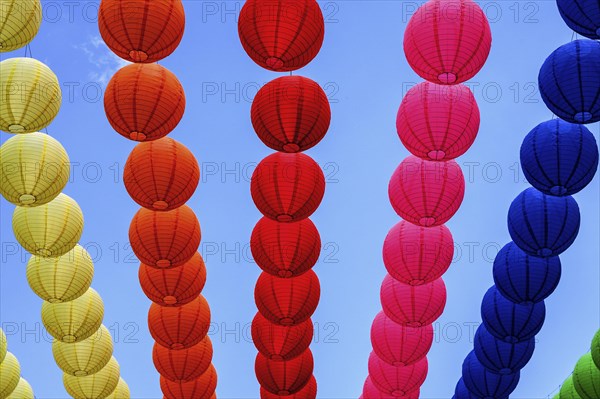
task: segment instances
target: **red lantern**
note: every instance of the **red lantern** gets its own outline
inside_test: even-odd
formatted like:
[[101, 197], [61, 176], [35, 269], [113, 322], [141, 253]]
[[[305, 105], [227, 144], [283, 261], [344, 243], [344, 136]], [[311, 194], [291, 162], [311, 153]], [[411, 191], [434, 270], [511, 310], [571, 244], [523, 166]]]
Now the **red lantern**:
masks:
[[204, 262], [200, 254], [196, 253], [189, 261], [182, 265], [171, 269], [157, 269], [147, 265], [141, 264], [139, 271], [139, 278], [142, 289], [148, 298], [152, 301], [162, 306], [180, 306], [190, 302], [197, 298], [200, 294], [206, 282], [206, 270]]
[[251, 333], [253, 341], [259, 352], [271, 360], [276, 361], [288, 361], [301, 355], [309, 346], [313, 338], [313, 325], [311, 320], [309, 319], [295, 326], [281, 326], [274, 324], [259, 313], [257, 313], [252, 323]]
[[240, 13], [238, 27], [240, 40], [246, 52], [258, 65], [269, 70], [282, 72], [296, 70], [305, 66], [316, 56], [322, 45], [324, 37], [324, 20], [318, 3], [314, 0], [247, 0]]
[[312, 375], [309, 381], [301, 390], [294, 394], [281, 396], [282, 395], [273, 394], [261, 387], [260, 392], [261, 399], [316, 399], [317, 391], [317, 383], [315, 378]]
[[361, 397], [364, 399], [419, 399], [420, 395], [420, 389], [415, 390], [408, 394], [399, 396], [395, 396], [381, 392], [373, 383], [370, 377], [368, 377], [365, 382], [363, 389], [363, 394]]
[[105, 91], [104, 103], [105, 113], [111, 125], [117, 132], [125, 137], [135, 141], [150, 141], [159, 139], [170, 133], [179, 123], [184, 113], [186, 101], [183, 87], [175, 75], [165, 68], [157, 64], [134, 64], [122, 68], [112, 77]]
[[326, 134], [330, 124], [331, 112], [327, 96], [318, 84], [310, 79], [299, 76], [284, 76], [267, 83], [257, 94], [252, 104], [251, 118], [254, 129], [265, 145], [277, 151], [293, 153], [306, 150], [316, 145]]
[[318, 207], [324, 195], [325, 185], [325, 179], [322, 171], [318, 164], [308, 156], [300, 153], [291, 154], [278, 152], [263, 159], [254, 171], [251, 181], [251, 194], [255, 204], [263, 215], [280, 222], [295, 222], [308, 218]]
[[283, 326], [292, 326], [297, 325], [309, 319], [316, 309], [320, 298], [320, 288], [319, 281], [315, 273], [312, 270], [300, 276], [288, 279], [281, 279], [265, 273], [261, 274], [256, 284], [255, 291], [255, 300], [259, 311], [262, 315], [273, 323]]
[[388, 364], [378, 358], [376, 354], [372, 352], [369, 358], [368, 366], [370, 379], [374, 385], [380, 392], [397, 397], [402, 397], [410, 394], [420, 388], [426, 378], [428, 370], [428, 364], [426, 356], [413, 365], [397, 367]]
[[390, 319], [381, 311], [374, 320], [371, 330], [371, 339], [374, 351], [380, 359], [391, 365], [398, 367], [414, 364], [426, 356], [432, 345], [433, 339], [433, 327], [429, 325], [419, 328], [405, 327], [394, 322]]
[[198, 378], [207, 371], [211, 364], [213, 353], [213, 348], [209, 337], [207, 336], [199, 343], [187, 349], [179, 350], [172, 350], [155, 343], [153, 350], [153, 361], [157, 370], [162, 377], [175, 382], [187, 382], [192, 381]]
[[199, 296], [197, 299], [185, 305], [178, 307], [165, 307], [154, 304], [151, 306], [148, 317], [148, 323], [150, 332], [155, 341], [164, 347], [176, 350], [180, 350], [189, 348], [197, 344], [205, 338], [208, 332], [210, 325], [211, 315], [208, 303], [203, 296]]
[[413, 70], [423, 78], [431, 82], [441, 84], [455, 84], [463, 82], [473, 77], [483, 66], [489, 54], [491, 46], [491, 33], [489, 24], [484, 13], [476, 3], [470, 0], [430, 0], [418, 9], [409, 22], [406, 29], [404, 39], [404, 49], [407, 59]]
[[257, 264], [263, 271], [281, 278], [288, 278], [298, 276], [310, 270], [317, 262], [320, 254], [321, 244], [319, 233], [312, 221], [307, 219], [294, 223], [279, 223], [264, 217], [257, 224], [252, 233], [250, 244], [253, 257]]
[[177, 0], [101, 0], [98, 16], [98, 23], [101, 35], [108, 47], [120, 57], [128, 61], [149, 63], [158, 61], [170, 55], [180, 43], [184, 32], [185, 24], [185, 15], [182, 0]]
[[414, 156], [409, 156], [400, 165], [393, 174], [389, 186], [389, 196], [393, 207], [399, 216], [413, 224], [428, 227], [441, 225], [449, 220], [458, 210], [463, 200], [465, 188], [464, 177], [459, 165], [455, 161], [439, 162], [422, 160]]
[[132, 220], [129, 231], [129, 237], [132, 249], [141, 262], [149, 266], [160, 268], [169, 268], [182, 265], [191, 259], [198, 249], [201, 237], [200, 226], [195, 214], [189, 207], [184, 205], [174, 210], [166, 212], [155, 212], [143, 208], [138, 211]]
[[454, 252], [454, 244], [452, 236], [448, 228], [443, 225], [427, 228], [414, 225], [405, 221], [401, 221], [391, 229], [385, 240], [383, 248], [383, 260], [390, 275], [395, 279], [403, 283], [411, 285], [421, 285], [435, 280], [443, 275], [449, 267], [452, 261]]
[[396, 126], [401, 140], [408, 150], [417, 157], [428, 160], [445, 161], [453, 159], [463, 154], [471, 147], [477, 135], [480, 123], [480, 114], [475, 98], [467, 86], [462, 85], [444, 86], [427, 82], [423, 82], [412, 88], [405, 96], [399, 109]]
[[383, 282], [380, 295], [383, 308], [385, 315], [395, 322], [404, 326], [417, 328], [431, 324], [440, 317], [443, 312], [446, 302], [446, 289], [443, 280], [440, 278], [431, 283], [418, 286], [410, 286], [394, 280], [391, 276], [387, 275]]
[[310, 350], [306, 350], [301, 356], [289, 361], [274, 361], [267, 358], [259, 353], [256, 358], [255, 367], [256, 376], [262, 388], [271, 393], [282, 396], [292, 395], [298, 392], [307, 385], [312, 375], [314, 364], [312, 354]]
[[184, 204], [191, 198], [199, 182], [200, 172], [198, 164], [193, 154], [182, 144], [170, 138], [164, 138], [155, 141], [138, 144], [131, 153], [125, 165], [123, 178], [125, 186], [130, 196], [140, 205], [148, 209], [159, 211], [172, 210]]
[[161, 389], [166, 399], [210, 399], [214, 397], [217, 384], [217, 374], [214, 366], [210, 365], [207, 371], [198, 378], [189, 382], [177, 382], [171, 381], [161, 376], [160, 381]]

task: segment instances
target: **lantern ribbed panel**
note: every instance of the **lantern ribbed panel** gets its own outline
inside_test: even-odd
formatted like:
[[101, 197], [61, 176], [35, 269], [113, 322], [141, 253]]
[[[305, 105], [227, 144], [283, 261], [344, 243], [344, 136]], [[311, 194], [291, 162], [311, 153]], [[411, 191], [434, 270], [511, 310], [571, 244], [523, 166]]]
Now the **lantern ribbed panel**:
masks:
[[0, 0], [0, 6], [3, 12], [0, 15], [0, 26], [2, 26], [0, 33], [0, 52], [6, 52], [13, 51], [25, 46], [32, 41], [39, 31], [42, 19], [42, 6], [40, 0]]
[[316, 398], [317, 392], [317, 384], [316, 380], [313, 375], [308, 382], [304, 387], [294, 394], [281, 396], [283, 395], [274, 394], [265, 389], [261, 387], [260, 391], [260, 395], [261, 399], [312, 399]]
[[211, 365], [201, 376], [196, 379], [189, 382], [179, 382], [171, 381], [161, 376], [160, 381], [160, 385], [163, 393], [166, 399], [210, 399], [213, 397], [217, 384], [217, 374], [215, 368]]
[[108, 363], [99, 371], [92, 375], [77, 377], [67, 374], [63, 374], [63, 383], [68, 393], [75, 399], [85, 399], [89, 398], [100, 399], [106, 399], [116, 388], [120, 379], [120, 368], [118, 363], [113, 356]]
[[568, 376], [570, 377], [565, 381], [561, 387], [560, 392], [559, 394], [561, 399], [581, 399], [581, 397], [576, 391], [572, 376]]
[[197, 344], [187, 349], [177, 350], [166, 348], [157, 343], [154, 344], [153, 353], [153, 361], [156, 368], [160, 375], [169, 380], [177, 382], [189, 382], [198, 378], [207, 371], [211, 364], [213, 353], [213, 347], [210, 339], [207, 335], [204, 339]]
[[303, 322], [293, 326], [284, 326], [276, 324], [264, 317], [261, 313], [257, 313], [252, 322], [251, 330], [252, 340], [259, 352], [269, 359], [275, 361], [287, 361], [296, 358], [306, 351], [313, 339], [314, 329], [312, 321], [309, 319]]
[[116, 388], [113, 391], [106, 399], [130, 399], [131, 393], [130, 395], [130, 390], [128, 384], [121, 378], [119, 378], [119, 381]]
[[557, 0], [558, 9], [565, 23], [573, 30], [578, 33], [591, 39], [600, 39], [600, 6], [597, 2], [585, 0]]
[[412, 365], [398, 367], [390, 365], [383, 361], [373, 352], [372, 352], [369, 358], [368, 367], [371, 380], [374, 385], [380, 392], [397, 397], [409, 394], [418, 389], [423, 383], [427, 375], [428, 367], [427, 358], [424, 357], [416, 363]]
[[594, 399], [600, 397], [600, 369], [596, 366], [590, 353], [586, 353], [576, 364], [573, 374], [573, 380], [576, 391], [583, 399]]
[[415, 390], [405, 395], [401, 395], [398, 393], [399, 396], [394, 396], [390, 394], [385, 393], [381, 391], [375, 386], [370, 377], [368, 377], [365, 382], [363, 388], [363, 393], [360, 398], [367, 399], [397, 399], [395, 398], [404, 399], [419, 399], [420, 393], [420, 389]]
[[0, 365], [0, 398], [5, 399], [14, 391], [18, 384], [20, 379], [20, 365], [18, 361], [15, 356], [11, 352], [7, 352], [4, 359]]
[[314, 365], [313, 357], [311, 351], [308, 349], [300, 356], [288, 361], [275, 361], [268, 358], [259, 353], [256, 358], [255, 367], [257, 378], [262, 388], [271, 393], [282, 396], [292, 395], [298, 392], [307, 385], [310, 380], [313, 371]]
[[0, 362], [1, 364], [6, 355], [7, 351], [7, 339], [5, 334], [1, 327], [0, 329]]
[[17, 385], [10, 395], [7, 396], [6, 399], [35, 399], [32, 387], [24, 378], [20, 378]]
[[94, 374], [102, 369], [110, 360], [112, 356], [114, 348], [111, 334], [103, 324], [95, 333], [86, 339], [75, 343], [67, 343], [56, 340], [53, 342], [52, 347], [54, 358], [57, 364], [64, 373], [78, 377]]
[[512, 374], [497, 374], [485, 368], [478, 360], [474, 352], [471, 352], [467, 357], [462, 366], [463, 377], [463, 381], [466, 388], [477, 397], [488, 398], [508, 398], [509, 394], [515, 389], [519, 381], [520, 375], [518, 371]]
[[500, 340], [489, 332], [482, 324], [476, 331], [474, 344], [475, 348], [474, 352], [480, 363], [487, 369], [497, 374], [512, 374], [517, 372], [525, 366], [532, 357], [535, 347], [535, 339], [533, 338], [517, 343], [508, 343]]
[[[596, 364], [597, 368], [600, 369], [600, 329], [595, 335], [592, 342], [591, 349], [591, 354], [595, 364]], [[2, 357], [1, 352], [0, 354], [0, 360]]]

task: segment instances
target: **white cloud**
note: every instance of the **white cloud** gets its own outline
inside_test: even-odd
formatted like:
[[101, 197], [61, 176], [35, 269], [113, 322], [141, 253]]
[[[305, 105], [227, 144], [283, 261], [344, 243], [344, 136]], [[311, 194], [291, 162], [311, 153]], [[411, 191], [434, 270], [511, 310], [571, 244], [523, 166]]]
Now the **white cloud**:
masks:
[[89, 79], [96, 81], [102, 85], [105, 86], [116, 71], [131, 63], [122, 59], [113, 53], [106, 45], [100, 36], [92, 36], [88, 41], [80, 45], [75, 46], [77, 49], [82, 51], [87, 57], [89, 62], [94, 66], [95, 70], [90, 71], [89, 76], [88, 74]]

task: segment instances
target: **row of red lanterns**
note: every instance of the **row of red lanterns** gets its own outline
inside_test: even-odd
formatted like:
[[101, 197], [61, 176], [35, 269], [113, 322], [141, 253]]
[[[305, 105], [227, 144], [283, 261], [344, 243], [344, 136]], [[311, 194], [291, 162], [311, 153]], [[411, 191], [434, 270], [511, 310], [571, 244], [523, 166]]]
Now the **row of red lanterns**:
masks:
[[160, 385], [166, 399], [216, 399], [217, 374], [212, 364], [213, 349], [208, 333], [211, 317], [209, 305], [201, 293], [206, 281], [206, 267], [198, 250], [201, 238], [201, 230], [196, 214], [185, 204], [191, 197], [199, 184], [200, 172], [198, 163], [191, 151], [182, 144], [166, 136], [178, 125], [185, 111], [185, 94], [181, 84], [172, 72], [155, 63], [171, 54], [181, 41], [185, 27], [185, 11], [181, 0], [148, 1], [144, 0], [102, 0], [99, 10], [99, 26], [101, 35], [110, 49], [123, 59], [134, 63], [119, 70], [112, 78], [107, 87], [104, 102], [107, 117], [112, 127], [124, 137], [140, 143], [134, 148], [126, 162], [124, 173], [124, 184], [131, 198], [142, 207], [135, 215], [130, 225], [129, 236], [132, 249], [140, 261], [139, 280], [144, 293], [152, 302], [148, 316], [148, 326], [155, 343], [152, 354], [154, 365], [161, 376]]

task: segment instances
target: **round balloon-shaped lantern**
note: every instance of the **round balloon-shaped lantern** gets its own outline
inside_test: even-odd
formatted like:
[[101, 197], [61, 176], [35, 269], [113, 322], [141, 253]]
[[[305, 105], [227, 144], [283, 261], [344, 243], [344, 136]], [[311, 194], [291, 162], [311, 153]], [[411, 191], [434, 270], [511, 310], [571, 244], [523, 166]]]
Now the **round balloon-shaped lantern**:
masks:
[[104, 305], [101, 298], [97, 292], [90, 287], [83, 295], [73, 301], [61, 303], [54, 303], [44, 302], [42, 308], [42, 321], [44, 326], [53, 337], [58, 340], [67, 343], [72, 343], [79, 342], [92, 336], [101, 326], [104, 315]]
[[383, 361], [373, 352], [371, 352], [368, 363], [369, 376], [374, 385], [383, 393], [397, 397], [402, 397], [418, 389], [422, 385], [426, 378], [428, 370], [428, 364], [426, 356], [412, 365], [395, 367]]
[[166, 399], [213, 399], [218, 379], [214, 366], [210, 365], [208, 369], [198, 378], [189, 382], [183, 382], [171, 381], [161, 375], [160, 382], [161, 389]]
[[74, 398], [94, 398], [103, 399], [109, 396], [116, 388], [119, 382], [120, 376], [120, 368], [118, 363], [114, 357], [111, 357], [110, 361], [99, 371], [91, 375], [78, 377], [63, 373], [63, 384], [68, 393]]
[[297, 70], [305, 66], [315, 58], [321, 48], [324, 38], [324, 19], [318, 3], [314, 0], [247, 0], [240, 13], [238, 25], [238, 32], [243, 48], [253, 61], [262, 67], [269, 70], [281, 72]]
[[268, 156], [259, 163], [252, 176], [251, 183], [251, 195], [256, 206], [266, 217], [281, 222], [296, 222], [308, 218], [318, 207], [323, 199], [325, 187], [325, 179], [322, 171], [318, 164], [309, 156], [299, 153], [290, 154], [278, 152]]
[[275, 324], [283, 326], [291, 326], [299, 324], [309, 319], [316, 309], [320, 298], [320, 285], [317, 275], [312, 270], [300, 276], [288, 279], [281, 279], [265, 273], [261, 274], [256, 284], [254, 296], [257, 307], [260, 313], [266, 318]]
[[511, 242], [501, 249], [494, 261], [493, 274], [496, 286], [503, 296], [515, 303], [534, 303], [541, 302], [552, 294], [558, 285], [561, 277], [561, 263], [558, 256], [543, 258], [529, 255], [520, 249], [515, 243]]
[[104, 100], [104, 106], [107, 118], [113, 128], [121, 135], [135, 141], [149, 141], [156, 140], [165, 136], [175, 129], [183, 116], [186, 102], [183, 87], [175, 75], [167, 69], [157, 64], [133, 64], [120, 69], [111, 79], [106, 89]]
[[451, 264], [454, 252], [454, 242], [449, 229], [442, 225], [428, 228], [420, 227], [402, 220], [392, 228], [385, 239], [383, 249], [383, 260], [389, 274], [395, 279], [403, 283], [411, 285], [420, 285], [434, 281], [443, 275]]
[[597, 368], [590, 353], [586, 353], [577, 363], [573, 375], [573, 380], [576, 391], [583, 399], [596, 399], [600, 393], [600, 369]]
[[32, 41], [39, 31], [42, 19], [42, 6], [40, 0], [1, 0], [0, 5], [2, 8], [2, 14], [0, 14], [0, 26], [2, 26], [0, 33], [0, 52], [6, 52], [13, 51], [25, 46]]
[[256, 225], [252, 233], [250, 244], [253, 257], [260, 268], [267, 273], [283, 278], [289, 278], [301, 275], [309, 270], [317, 263], [321, 249], [321, 242], [318, 230], [310, 219], [305, 219], [295, 223], [279, 223], [264, 216]]
[[432, 345], [433, 341], [433, 327], [429, 325], [419, 328], [413, 328], [400, 325], [394, 322], [383, 313], [385, 312], [380, 312], [376, 317], [371, 328], [371, 341], [373, 345], [373, 350], [378, 357], [385, 362], [396, 367], [400, 367], [413, 364], [425, 357]]
[[[469, 390], [465, 385], [463, 378], [461, 377], [455, 388], [455, 394], [452, 399], [480, 399], [482, 398], [469, 391]], [[498, 398], [501, 399], [508, 399], [507, 397], [505, 398]]]
[[108, 329], [102, 324], [100, 329], [88, 338], [76, 343], [65, 343], [55, 339], [52, 345], [53, 356], [57, 364], [64, 373], [79, 377], [94, 374], [102, 369], [110, 360], [113, 353], [113, 339]]
[[292, 395], [298, 392], [307, 385], [311, 378], [314, 366], [313, 356], [310, 350], [306, 350], [302, 355], [288, 361], [277, 361], [271, 360], [259, 353], [256, 358], [255, 365], [255, 370], [257, 378], [261, 386], [270, 393], [282, 396]]
[[504, 375], [516, 373], [522, 369], [529, 361], [534, 353], [535, 345], [535, 338], [513, 344], [502, 341], [495, 337], [482, 325], [476, 330], [474, 346], [477, 358], [485, 368], [495, 373]]
[[317, 394], [317, 383], [315, 377], [311, 376], [308, 383], [301, 389], [295, 394], [282, 396], [277, 394], [273, 394], [264, 388], [261, 387], [260, 391], [260, 395], [261, 399], [315, 399]]
[[460, 167], [455, 161], [439, 162], [422, 160], [414, 156], [408, 156], [395, 171], [389, 183], [389, 197], [395, 211], [404, 219], [413, 224], [426, 227], [437, 226], [447, 222], [458, 210], [464, 197], [465, 185], [464, 177]]
[[251, 332], [253, 341], [259, 352], [271, 360], [278, 361], [288, 361], [301, 355], [309, 346], [312, 341], [314, 331], [312, 321], [309, 319], [301, 323], [294, 326], [282, 326], [274, 324], [259, 313], [258, 312], [252, 322]]
[[170, 55], [178, 46], [183, 36], [185, 25], [185, 14], [182, 0], [163, 0], [159, 1], [133, 0], [102, 0], [100, 6], [98, 14], [98, 22], [100, 33], [104, 41], [111, 50], [120, 57], [130, 62], [143, 63], [150, 63], [158, 61]]
[[209, 306], [206, 300], [203, 296], [199, 296], [198, 298], [187, 304], [177, 307], [164, 307], [156, 304], [152, 304], [148, 315], [148, 323], [150, 332], [155, 341], [166, 348], [177, 350], [187, 349], [197, 344], [205, 338], [208, 332], [210, 325], [211, 315]]
[[475, 76], [483, 66], [490, 52], [492, 39], [489, 23], [484, 13], [476, 3], [470, 0], [431, 0], [422, 5], [411, 18], [407, 26], [404, 38], [404, 51], [411, 68], [424, 79], [434, 83], [449, 85], [463, 82]]
[[508, 398], [517, 386], [520, 378], [520, 373], [518, 372], [511, 374], [498, 374], [491, 371], [484, 367], [479, 361], [473, 351], [467, 357], [464, 362], [462, 368], [463, 381], [468, 390], [472, 392], [476, 397], [483, 398]]
[[0, 62], [0, 80], [2, 84], [0, 88], [0, 97], [2, 101], [0, 105], [0, 130], [12, 133], [31, 133], [39, 131], [48, 126], [58, 114], [62, 100], [61, 88], [57, 77], [46, 65], [32, 58], [11, 58]]
[[170, 268], [183, 265], [193, 257], [199, 247], [201, 236], [200, 226], [197, 218], [192, 209], [184, 205], [174, 210], [166, 212], [156, 212], [143, 208], [138, 211], [132, 220], [129, 231], [129, 237], [132, 249], [141, 262], [149, 266], [159, 268]]
[[[597, 368], [600, 369], [600, 330], [598, 330], [593, 339], [591, 346], [591, 354], [595, 364], [596, 364]], [[0, 362], [2, 357], [1, 352], [0, 351]]]
[[404, 284], [387, 275], [382, 283], [380, 295], [382, 306], [386, 316], [395, 322], [404, 326], [416, 328], [425, 326], [431, 324], [440, 317], [443, 312], [446, 302], [446, 289], [443, 280], [440, 278], [432, 282], [418, 286], [412, 286]]
[[419, 399], [420, 395], [420, 389], [417, 389], [409, 393], [400, 396], [396, 396], [389, 394], [383, 392], [378, 389], [373, 382], [371, 377], [367, 377], [364, 384], [361, 398], [366, 399]]
[[0, 329], [0, 362], [1, 364], [6, 355], [7, 351], [7, 339], [5, 334], [1, 327]]
[[170, 269], [158, 269], [144, 264], [140, 265], [138, 274], [141, 286], [147, 297], [154, 302], [162, 306], [179, 306], [191, 302], [199, 296], [206, 282], [206, 268], [203, 260], [200, 254], [196, 253], [191, 259], [181, 266]]
[[65, 194], [61, 194], [49, 203], [33, 208], [17, 207], [13, 214], [12, 226], [17, 241], [31, 254], [43, 257], [59, 257], [72, 250], [77, 244], [82, 235], [84, 222], [82, 212], [77, 202]]
[[115, 389], [110, 395], [105, 398], [107, 399], [127, 399], [131, 398], [130, 390], [128, 384], [121, 378], [119, 378], [119, 381], [116, 388]]
[[7, 352], [3, 361], [0, 365], [0, 397], [5, 398], [13, 392], [17, 386], [19, 382], [20, 378], [20, 365], [18, 361], [15, 356], [11, 352]]
[[255, 131], [264, 144], [277, 151], [293, 153], [306, 150], [316, 145], [326, 134], [330, 124], [331, 112], [327, 96], [321, 87], [315, 82], [310, 79], [299, 76], [284, 76], [270, 82], [260, 89], [253, 101], [251, 115], [252, 123]]
[[600, 6], [597, 2], [586, 0], [557, 0], [558, 8], [563, 19], [570, 28], [576, 32], [591, 39], [600, 39]]
[[505, 298], [498, 290], [495, 286], [492, 286], [484, 296], [481, 307], [481, 315], [486, 329], [495, 337], [507, 343], [517, 343], [526, 341], [534, 337], [542, 328], [545, 318], [545, 305], [543, 301], [535, 304], [517, 304]]
[[463, 85], [443, 86], [428, 82], [423, 82], [410, 89], [404, 97], [398, 112], [396, 126], [401, 141], [412, 154], [426, 160], [447, 161], [458, 157], [466, 152], [474, 142], [478, 132], [480, 123], [480, 113], [475, 99], [469, 88]]
[[575, 40], [558, 48], [545, 61], [539, 73], [539, 88], [543, 101], [554, 114], [568, 122], [585, 124], [600, 121], [600, 99], [598, 95], [600, 88], [600, 76], [596, 73], [600, 66], [600, 43], [592, 40]]
[[0, 180], [0, 192], [6, 200], [18, 206], [33, 207], [45, 204], [57, 197], [67, 184], [70, 174], [70, 162], [67, 153], [62, 145], [55, 139], [46, 134], [38, 133], [17, 135], [6, 141], [0, 148], [0, 166], [2, 173]]
[[580, 217], [579, 208], [575, 200], [570, 196], [562, 197], [548, 196], [533, 188], [529, 188], [518, 195], [511, 205], [508, 214], [508, 226], [511, 237], [517, 246], [530, 255], [541, 257], [557, 256], [569, 248], [576, 238], [580, 228]]
[[28, 381], [21, 377], [17, 385], [10, 395], [7, 396], [6, 399], [35, 399], [34, 393], [32, 388]]
[[585, 126], [566, 122], [560, 119], [554, 119], [542, 123], [535, 127], [526, 137], [521, 147], [520, 156], [523, 171], [530, 184], [546, 194], [558, 196], [572, 195], [582, 190], [591, 182], [597, 170], [599, 158], [598, 147], [594, 136]]
[[189, 382], [198, 378], [207, 371], [211, 364], [213, 353], [213, 348], [210, 338], [207, 336], [197, 344], [187, 349], [177, 350], [166, 348], [157, 343], [154, 344], [152, 359], [155, 366], [160, 375], [169, 380], [177, 382]]
[[562, 385], [559, 393], [560, 399], [581, 399], [581, 397], [576, 391], [572, 376], [569, 376]]

